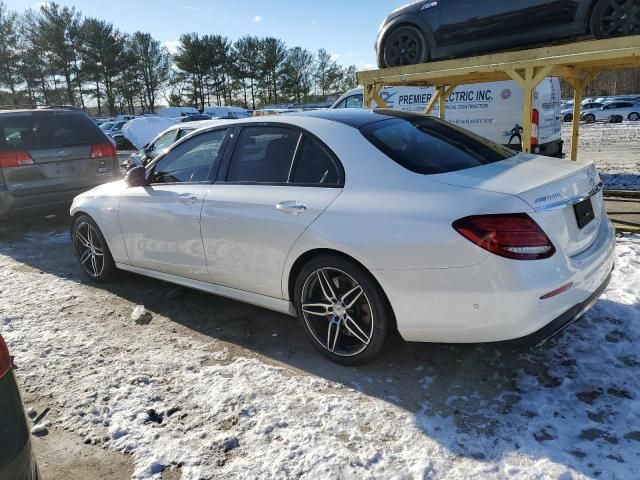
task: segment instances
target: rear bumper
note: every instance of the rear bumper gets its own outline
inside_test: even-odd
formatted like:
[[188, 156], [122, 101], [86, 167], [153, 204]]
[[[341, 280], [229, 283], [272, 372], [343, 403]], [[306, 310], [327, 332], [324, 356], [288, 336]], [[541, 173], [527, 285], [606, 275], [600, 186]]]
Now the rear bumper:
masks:
[[[559, 252], [549, 259], [537, 261], [514, 261], [490, 254], [478, 264], [462, 268], [419, 270], [373, 270], [372, 272], [386, 293], [393, 308], [399, 333], [406, 341], [454, 343], [472, 343], [499, 342], [530, 337], [539, 341], [549, 337], [571, 322], [603, 292], [613, 267], [615, 243], [615, 231], [609, 221], [603, 221], [596, 243], [576, 258], [569, 258]], [[556, 296], [542, 300], [543, 296], [570, 283], [571, 288]]]
[[606, 290], [611, 280], [612, 272], [611, 272], [597, 290], [586, 300], [574, 306], [561, 315], [541, 329], [527, 336], [505, 342], [507, 344], [517, 346], [538, 346], [555, 336], [561, 333], [584, 315], [597, 301]]
[[0, 220], [5, 220], [25, 215], [36, 214], [46, 210], [50, 211], [70, 205], [74, 197], [92, 188], [91, 186], [75, 190], [39, 195], [33, 195], [21, 197], [16, 197], [3, 186], [0, 186]]

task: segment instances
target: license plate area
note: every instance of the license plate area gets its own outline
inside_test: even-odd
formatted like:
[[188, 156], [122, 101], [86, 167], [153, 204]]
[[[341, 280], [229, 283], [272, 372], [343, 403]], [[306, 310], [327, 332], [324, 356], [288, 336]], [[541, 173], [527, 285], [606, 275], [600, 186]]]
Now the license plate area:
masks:
[[578, 227], [582, 229], [595, 219], [595, 215], [591, 198], [586, 199], [573, 205], [574, 210]]

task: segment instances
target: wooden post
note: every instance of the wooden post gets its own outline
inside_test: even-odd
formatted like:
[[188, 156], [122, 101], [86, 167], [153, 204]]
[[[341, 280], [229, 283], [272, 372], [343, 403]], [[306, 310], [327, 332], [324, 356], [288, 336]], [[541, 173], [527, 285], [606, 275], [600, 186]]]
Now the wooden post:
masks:
[[435, 90], [434, 95], [430, 100], [427, 105], [424, 113], [428, 115], [432, 112], [434, 108], [436, 103], [439, 99], [441, 94], [441, 86], [436, 86]]
[[446, 111], [446, 100], [449, 95], [448, 92], [447, 94], [448, 90], [445, 86], [442, 86], [441, 89], [439, 97], [439, 118], [443, 120], [445, 119]]
[[579, 138], [580, 117], [582, 96], [584, 86], [582, 82], [578, 82], [574, 87], [574, 101], [572, 125], [572, 139], [570, 157], [571, 161], [577, 161], [578, 146]]
[[582, 96], [585, 86], [593, 80], [600, 72], [596, 70], [585, 73], [573, 68], [565, 69], [566, 75], [562, 77], [574, 88], [574, 101], [572, 125], [572, 141], [570, 155], [570, 159], [573, 161], [577, 161], [578, 151], [580, 118]]

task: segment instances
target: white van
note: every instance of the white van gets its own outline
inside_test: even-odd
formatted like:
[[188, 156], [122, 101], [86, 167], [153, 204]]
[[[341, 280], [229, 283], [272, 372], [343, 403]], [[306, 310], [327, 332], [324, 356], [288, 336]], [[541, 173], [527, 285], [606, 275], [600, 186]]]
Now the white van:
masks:
[[[497, 143], [505, 145], [515, 150], [521, 150], [523, 96], [522, 89], [513, 81], [459, 85], [447, 99], [445, 119]], [[534, 92], [533, 99], [533, 152], [547, 156], [562, 156], [561, 123], [561, 94], [559, 78], [549, 77], [544, 79]], [[435, 92], [434, 87], [385, 87], [380, 95], [390, 108], [420, 112], [424, 111]], [[357, 88], [346, 93], [336, 101], [331, 108], [363, 108], [363, 88]], [[431, 115], [439, 116], [439, 103], [438, 101]]]
[[251, 113], [246, 109], [239, 107], [221, 106], [217, 106], [213, 106], [205, 107], [203, 113], [210, 116], [214, 118], [229, 118], [238, 119], [247, 118], [251, 117]]
[[161, 107], [158, 112], [160, 116], [164, 117], [175, 118], [183, 116], [196, 115], [200, 114], [199, 110], [193, 107]]

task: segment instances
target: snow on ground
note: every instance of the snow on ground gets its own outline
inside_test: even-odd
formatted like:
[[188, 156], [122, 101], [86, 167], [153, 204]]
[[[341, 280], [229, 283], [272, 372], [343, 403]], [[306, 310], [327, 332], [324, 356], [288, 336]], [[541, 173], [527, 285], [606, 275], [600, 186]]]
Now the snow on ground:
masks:
[[52, 401], [61, 413], [53, 423], [75, 432], [91, 442], [133, 455], [136, 478], [158, 478], [164, 467], [178, 468], [184, 479], [211, 478], [370, 478], [525, 479], [634, 478], [640, 470], [640, 236], [621, 238], [616, 251], [616, 270], [609, 290], [582, 321], [540, 349], [514, 352], [489, 346], [465, 347], [420, 346], [433, 352], [433, 360], [415, 363], [409, 355], [393, 371], [385, 362], [359, 369], [328, 366], [351, 379], [347, 382], [307, 372], [251, 353], [233, 356], [217, 339], [173, 334], [169, 329], [140, 326], [114, 313], [120, 298], [106, 290], [79, 283], [72, 275], [37, 269], [60, 241], [62, 231], [29, 236], [33, 249], [20, 241], [0, 241], [0, 330], [16, 358], [18, 379], [25, 390]]
[[[605, 185], [605, 189], [621, 189], [640, 190], [640, 122], [627, 121], [619, 124], [598, 123], [590, 124], [581, 124], [580, 129], [579, 154], [579, 160], [595, 160]], [[571, 141], [571, 123], [564, 123], [562, 129], [562, 137], [565, 142], [564, 151], [569, 154]]]

